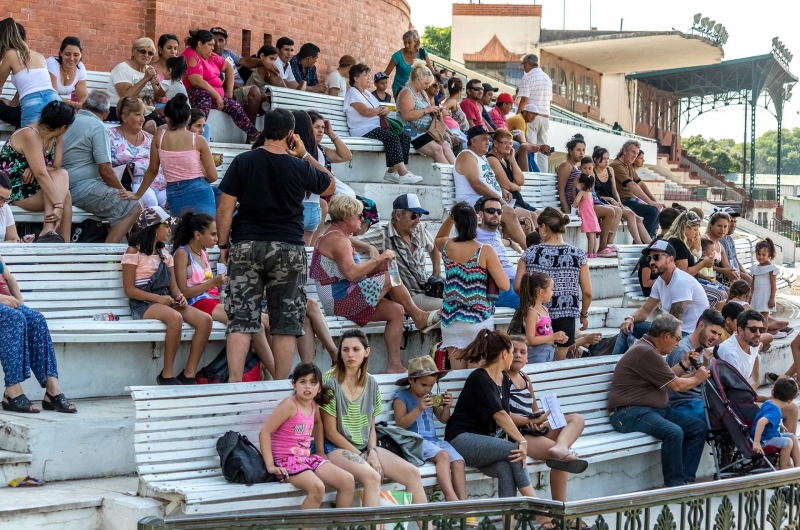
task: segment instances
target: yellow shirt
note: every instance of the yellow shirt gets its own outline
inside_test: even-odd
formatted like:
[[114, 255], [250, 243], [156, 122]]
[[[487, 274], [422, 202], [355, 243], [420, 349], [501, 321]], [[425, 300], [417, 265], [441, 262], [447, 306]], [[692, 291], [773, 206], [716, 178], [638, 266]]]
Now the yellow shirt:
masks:
[[527, 130], [528, 126], [524, 119], [521, 115], [515, 115], [507, 118], [508, 127], [510, 131], [518, 130], [521, 131], [527, 135]]

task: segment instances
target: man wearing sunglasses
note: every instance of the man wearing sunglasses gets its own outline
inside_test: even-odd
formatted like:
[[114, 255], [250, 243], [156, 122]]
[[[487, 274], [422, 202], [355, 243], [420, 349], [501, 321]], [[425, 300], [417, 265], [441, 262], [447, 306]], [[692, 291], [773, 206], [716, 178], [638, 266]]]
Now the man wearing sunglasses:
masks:
[[656, 278], [649, 297], [643, 306], [625, 318], [620, 326], [621, 333], [617, 338], [613, 353], [615, 355], [622, 355], [628, 348], [628, 335], [632, 333], [633, 337], [639, 339], [649, 330], [651, 323], [646, 320], [660, 304], [662, 312], [671, 314], [682, 321], [682, 330], [686, 336], [695, 330], [698, 319], [709, 306], [705, 291], [695, 278], [677, 267], [675, 263], [676, 252], [673, 246], [666, 241], [658, 239], [654, 241], [641, 252], [649, 259], [649, 267], [651, 278]]
[[[473, 205], [478, 215], [480, 223], [477, 232], [476, 241], [483, 244], [489, 244], [494, 249], [505, 272], [513, 287], [516, 274], [516, 266], [511, 264], [508, 257], [506, 245], [521, 253], [523, 249], [509, 238], [507, 239], [502, 238], [500, 226], [502, 211], [502, 205], [497, 199], [490, 197], [482, 197]], [[511, 287], [508, 291], [500, 291], [496, 306], [518, 309], [520, 305], [520, 298]]]
[[483, 99], [484, 89], [482, 83], [477, 79], [472, 79], [467, 83], [466, 92], [466, 97], [460, 102], [460, 106], [466, 117], [470, 127], [483, 125], [487, 131], [493, 132], [495, 130], [482, 116], [483, 110], [482, 97]]

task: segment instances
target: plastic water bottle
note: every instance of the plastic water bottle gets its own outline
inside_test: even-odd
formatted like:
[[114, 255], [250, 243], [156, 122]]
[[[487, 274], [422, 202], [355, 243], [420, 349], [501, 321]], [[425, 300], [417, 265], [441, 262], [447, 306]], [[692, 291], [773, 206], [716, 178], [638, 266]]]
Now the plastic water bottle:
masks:
[[632, 330], [631, 332], [628, 333], [627, 338], [627, 342], [628, 348], [630, 348], [635, 344], [637, 340], [633, 334]]
[[94, 315], [93, 320], [96, 321], [119, 321], [119, 316], [115, 315], [112, 313], [98, 313]]
[[397, 287], [402, 285], [402, 281], [400, 275], [398, 266], [396, 260], [392, 260], [388, 268], [389, 273], [392, 287]]

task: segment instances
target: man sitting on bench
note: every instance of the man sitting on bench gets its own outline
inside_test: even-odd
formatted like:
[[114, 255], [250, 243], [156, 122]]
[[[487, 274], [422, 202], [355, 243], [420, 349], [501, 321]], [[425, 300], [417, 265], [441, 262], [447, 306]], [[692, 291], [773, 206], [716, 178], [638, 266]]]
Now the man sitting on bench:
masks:
[[655, 318], [647, 334], [625, 353], [616, 365], [612, 379], [608, 403], [611, 424], [615, 430], [622, 433], [641, 432], [648, 434], [662, 441], [661, 462], [665, 488], [694, 483], [706, 438], [707, 426], [705, 422], [679, 412], [669, 404], [668, 390], [685, 391], [698, 386], [710, 377], [710, 372], [702, 365], [689, 376], [686, 372], [691, 363], [690, 357], [698, 359], [698, 354], [690, 350], [685, 353], [681, 362], [671, 367], [661, 359], [675, 349], [681, 339], [681, 322], [673, 315], [665, 314]]

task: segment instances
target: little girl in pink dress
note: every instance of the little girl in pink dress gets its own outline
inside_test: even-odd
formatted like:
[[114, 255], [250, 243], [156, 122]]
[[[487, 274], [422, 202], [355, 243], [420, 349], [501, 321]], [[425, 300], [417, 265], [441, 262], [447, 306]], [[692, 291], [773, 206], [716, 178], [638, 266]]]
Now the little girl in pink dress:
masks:
[[578, 214], [581, 218], [581, 231], [587, 235], [588, 244], [587, 249], [587, 258], [596, 258], [597, 254], [595, 252], [596, 234], [600, 232], [600, 227], [598, 219], [594, 211], [594, 205], [592, 191], [594, 184], [594, 177], [583, 173], [578, 178], [577, 188], [580, 190], [573, 203], [573, 208], [577, 208]]

